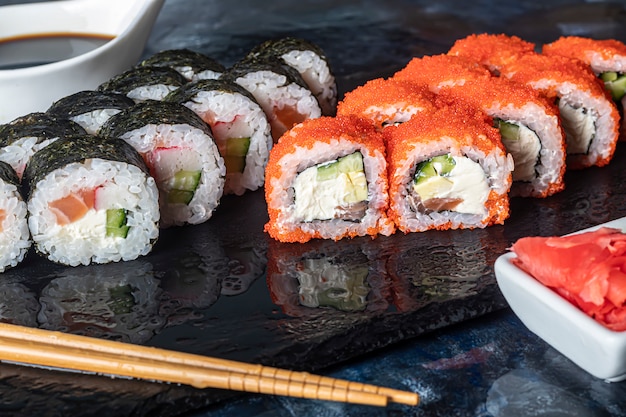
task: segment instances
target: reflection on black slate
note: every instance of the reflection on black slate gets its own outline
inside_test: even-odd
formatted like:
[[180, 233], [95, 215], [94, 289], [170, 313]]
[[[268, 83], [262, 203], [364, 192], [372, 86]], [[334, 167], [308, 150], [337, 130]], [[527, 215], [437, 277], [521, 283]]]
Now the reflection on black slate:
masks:
[[[530, 235], [560, 235], [626, 215], [626, 148], [621, 143], [610, 166], [566, 173], [566, 191], [544, 200], [512, 199], [510, 220], [487, 229], [419, 233], [336, 242], [316, 241], [301, 245], [273, 242], [262, 232], [267, 215], [262, 189], [242, 196], [226, 196], [211, 220], [205, 224], [164, 230], [151, 255], [125, 264], [70, 268], [54, 265], [34, 255], [0, 277], [0, 320], [10, 322], [288, 368], [318, 371], [418, 336], [424, 337], [424, 350], [433, 337], [451, 337], [449, 351], [420, 352], [432, 361], [406, 374], [406, 388], [425, 392], [426, 408], [417, 408], [412, 415], [446, 415], [445, 399], [434, 399], [450, 378], [468, 377], [450, 370], [471, 368], [471, 361], [500, 361], [511, 347], [498, 341], [477, 347], [476, 357], [455, 357], [454, 337], [436, 331], [502, 309], [506, 304], [497, 287], [491, 265], [518, 238]], [[230, 66], [261, 40], [287, 35], [309, 39], [325, 49], [336, 75], [341, 94], [370, 79], [394, 73], [414, 56], [445, 52], [456, 39], [474, 32], [502, 32], [518, 34], [534, 42], [547, 42], [562, 34], [611, 36], [626, 41], [625, 10], [623, 4], [558, 0], [545, 5], [529, 0], [495, 5], [489, 2], [394, 0], [390, 2], [290, 2], [167, 0], [144, 53], [145, 57], [162, 49], [191, 48]], [[0, 415], [145, 416], [170, 416], [191, 411], [235, 395], [231, 392], [56, 371], [0, 363]], [[496, 380], [472, 370], [469, 383], [488, 391], [488, 402], [478, 414], [516, 405], [501, 405], [502, 393], [530, 378], [550, 382], [550, 378], [536, 362], [528, 372], [512, 371]], [[286, 399], [272, 399], [292, 407], [296, 415], [305, 415], [320, 403]], [[342, 415], [374, 415], [372, 410], [358, 407], [347, 410], [336, 404]], [[338, 377], [368, 379], [366, 363], [361, 376], [337, 372]], [[511, 323], [510, 334], [529, 338]], [[422, 386], [418, 375], [424, 372], [431, 386]], [[321, 271], [333, 278], [333, 283], [321, 282]], [[524, 345], [532, 351], [533, 337]], [[580, 390], [593, 383], [583, 380]]]

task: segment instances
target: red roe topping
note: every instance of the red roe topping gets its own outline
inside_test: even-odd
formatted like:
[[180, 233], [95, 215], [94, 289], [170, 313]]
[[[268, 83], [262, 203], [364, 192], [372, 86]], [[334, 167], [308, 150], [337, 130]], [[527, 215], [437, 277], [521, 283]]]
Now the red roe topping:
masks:
[[493, 72], [497, 74], [502, 67], [515, 61], [521, 56], [535, 52], [535, 45], [516, 36], [511, 36], [503, 34], [474, 34], [456, 41], [447, 54], [458, 56], [463, 56], [488, 67]]
[[460, 84], [465, 80], [480, 78], [491, 78], [491, 73], [484, 67], [475, 61], [466, 58], [449, 55], [436, 55], [432, 56], [426, 56], [419, 58], [414, 58], [401, 70], [394, 74], [393, 78], [401, 80], [405, 80], [430, 85], [432, 90], [434, 86], [438, 86], [441, 84], [453, 85]]
[[617, 40], [611, 39], [599, 40], [588, 38], [571, 36], [562, 37], [552, 43], [546, 44], [542, 47], [542, 53], [546, 55], [557, 55], [580, 59], [588, 64], [591, 64], [591, 57], [597, 54], [605, 60], [613, 59], [617, 56], [626, 57], [626, 44]]

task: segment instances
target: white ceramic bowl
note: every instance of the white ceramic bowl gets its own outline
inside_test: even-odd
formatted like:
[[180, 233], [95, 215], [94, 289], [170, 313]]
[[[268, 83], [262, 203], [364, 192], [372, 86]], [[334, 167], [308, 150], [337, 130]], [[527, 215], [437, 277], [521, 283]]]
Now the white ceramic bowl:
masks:
[[[110, 36], [112, 40], [97, 48], [79, 55], [47, 64], [20, 68], [0, 69], [0, 123], [5, 123], [28, 113], [47, 110], [54, 101], [78, 91], [94, 89], [103, 82], [136, 64], [141, 55], [164, 0], [62, 0], [55, 1], [4, 6], [0, 8], [0, 41], [34, 35], [53, 34], [94, 34]], [[20, 59], [17, 51], [11, 53], [11, 57], [0, 57], [0, 68], [7, 68], [6, 60]]]
[[[499, 287], [511, 308], [526, 327], [587, 372], [600, 379], [613, 382], [626, 379], [626, 332], [616, 332], [608, 329], [588, 316], [568, 301], [514, 265], [511, 261], [516, 255], [512, 253], [506, 253], [496, 260], [494, 268]], [[577, 232], [589, 231], [605, 226], [626, 230], [626, 217]]]

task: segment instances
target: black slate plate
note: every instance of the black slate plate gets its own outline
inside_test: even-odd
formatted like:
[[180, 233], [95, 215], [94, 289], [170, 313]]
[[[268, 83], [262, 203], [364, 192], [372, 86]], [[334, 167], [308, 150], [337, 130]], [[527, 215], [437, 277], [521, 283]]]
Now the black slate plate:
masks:
[[[72, 268], [52, 264], [32, 254], [24, 263], [0, 276], [0, 320], [21, 324], [299, 370], [316, 371], [406, 339], [506, 307], [493, 276], [492, 263], [517, 238], [529, 235], [561, 235], [626, 215], [626, 148], [622, 142], [610, 166], [567, 173], [565, 192], [543, 200], [513, 199], [507, 224], [486, 229], [422, 233], [336, 242], [317, 241], [304, 244], [282, 244], [271, 240], [262, 230], [267, 217], [262, 190], [239, 197], [226, 196], [212, 219], [206, 224], [164, 231], [153, 252], [140, 260], [119, 264]], [[320, 45], [330, 57], [342, 93], [372, 78], [393, 74], [413, 56], [445, 52], [457, 38], [476, 32], [507, 32], [538, 43], [551, 41], [561, 33], [626, 39], [626, 14], [623, 4], [562, 0], [543, 5], [528, 1], [493, 6], [488, 3], [404, 1], [380, 2], [274, 2], [270, 5], [253, 1], [221, 2], [167, 0], [144, 55], [163, 49], [185, 47], [201, 51], [229, 66], [259, 42], [272, 37], [287, 35], [304, 37]], [[0, 415], [170, 416], [183, 413], [234, 395], [230, 392], [58, 371], [0, 363]], [[297, 272], [308, 264], [349, 268], [367, 267], [366, 304], [343, 305], [344, 310], [306, 307], [299, 302]]]

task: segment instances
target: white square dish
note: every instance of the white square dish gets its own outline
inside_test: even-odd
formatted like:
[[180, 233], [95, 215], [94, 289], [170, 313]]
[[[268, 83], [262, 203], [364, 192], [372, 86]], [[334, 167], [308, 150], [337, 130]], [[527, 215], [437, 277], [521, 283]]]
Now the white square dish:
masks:
[[[526, 327], [587, 372], [596, 377], [607, 381], [614, 382], [626, 379], [626, 331], [618, 332], [606, 328], [551, 289], [545, 286], [511, 262], [517, 256], [512, 252], [501, 255], [496, 261], [494, 266], [496, 278], [500, 289], [511, 308]], [[603, 226], [626, 230], [626, 217], [576, 232], [580, 233], [593, 230]]]

